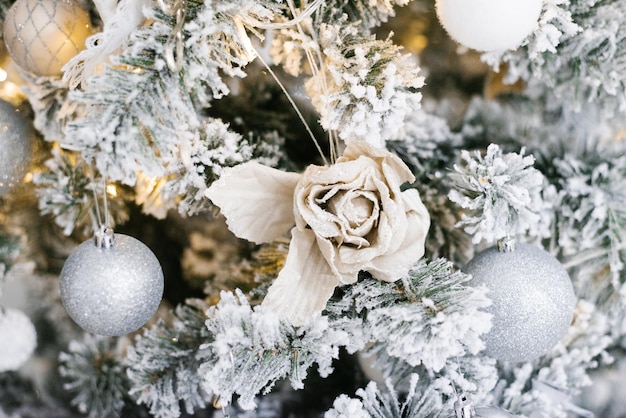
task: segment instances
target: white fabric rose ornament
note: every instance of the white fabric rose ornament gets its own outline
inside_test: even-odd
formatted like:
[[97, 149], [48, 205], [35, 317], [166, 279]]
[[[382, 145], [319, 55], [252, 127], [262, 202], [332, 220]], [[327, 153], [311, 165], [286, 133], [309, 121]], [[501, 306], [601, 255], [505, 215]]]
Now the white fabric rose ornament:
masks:
[[415, 189], [401, 190], [401, 185], [415, 180], [407, 166], [394, 154], [360, 141], [348, 143], [343, 155], [331, 166], [309, 166], [303, 174], [288, 173], [251, 162], [245, 163], [228, 170], [206, 192], [206, 196], [221, 209], [232, 232], [239, 237], [258, 243], [270, 242], [286, 233], [291, 228], [291, 241], [285, 265], [270, 288], [262, 304], [297, 326], [303, 325], [320, 314], [337, 285], [356, 283], [359, 271], [369, 272], [376, 279], [392, 282], [407, 274], [408, 270], [424, 253], [424, 243], [430, 224], [429, 214]]

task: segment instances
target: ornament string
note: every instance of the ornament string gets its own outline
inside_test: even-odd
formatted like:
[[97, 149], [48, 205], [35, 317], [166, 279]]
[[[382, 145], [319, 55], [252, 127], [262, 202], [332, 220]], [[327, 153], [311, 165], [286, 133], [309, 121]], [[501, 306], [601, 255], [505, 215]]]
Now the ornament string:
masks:
[[[319, 47], [319, 43], [313, 30], [310, 34], [305, 33], [300, 20], [294, 23], [300, 35], [304, 38], [311, 36], [315, 42], [313, 43], [317, 48], [311, 48], [309, 43], [304, 43], [303, 48], [312, 73], [314, 77], [319, 77], [321, 81], [322, 90], [326, 96], [329, 96], [328, 91], [329, 91], [324, 68], [324, 60]], [[338, 157], [339, 144], [339, 140], [334, 130], [329, 130], [330, 158], [331, 162], [335, 162]], [[305, 15], [307, 10], [299, 15], [294, 3], [293, 0], [288, 0], [287, 3], [293, 16], [300, 16]]]
[[[450, 376], [450, 383], [455, 397], [454, 408], [455, 414], [455, 418], [475, 418], [476, 413], [474, 404], [472, 400], [464, 393], [459, 394], [453, 379]], [[458, 356], [456, 356], [456, 366], [458, 373], [462, 374], [461, 367]], [[449, 368], [449, 365], [445, 365], [446, 369], [449, 369], [448, 374], [452, 374], [452, 369]]]
[[282, 91], [299, 118], [308, 134], [312, 140], [325, 166], [329, 164], [317, 139], [313, 133], [302, 113], [284, 85], [280, 80], [275, 73], [252, 44], [247, 34], [239, 16], [235, 16], [234, 19], [235, 23], [238, 28], [238, 33], [244, 44], [252, 56], [256, 56], [278, 85], [281, 90]]
[[106, 186], [106, 177], [103, 175], [103, 217], [101, 214], [99, 206], [98, 193], [93, 171], [93, 165], [88, 173], [91, 183], [94, 201], [95, 215], [95, 220], [92, 214], [93, 223], [93, 227], [95, 238], [97, 248], [109, 248], [112, 246], [114, 237], [112, 228], [108, 227], [109, 221], [108, 200]]
[[167, 6], [163, 0], [159, 0], [158, 3], [162, 10], [167, 14], [175, 16], [175, 24], [173, 30], [165, 44], [164, 51], [164, 57], [169, 69], [173, 72], [178, 72], [182, 68], [184, 55], [183, 34], [183, 28], [187, 12], [187, 0], [175, 0], [172, 6]]

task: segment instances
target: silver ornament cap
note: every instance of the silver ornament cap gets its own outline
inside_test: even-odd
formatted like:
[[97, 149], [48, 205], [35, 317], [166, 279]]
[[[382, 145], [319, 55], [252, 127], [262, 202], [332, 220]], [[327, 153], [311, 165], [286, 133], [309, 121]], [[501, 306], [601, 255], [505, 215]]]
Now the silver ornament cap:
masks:
[[455, 410], [455, 414], [447, 418], [511, 418], [515, 416], [503, 409], [497, 407], [484, 405], [479, 406], [475, 406], [472, 400], [464, 394], [462, 394], [457, 399], [454, 406]]
[[523, 243], [517, 243], [513, 246], [508, 244], [490, 248], [478, 254], [465, 268], [465, 272], [473, 276], [471, 285], [485, 285], [489, 291], [487, 295], [492, 301], [492, 305], [485, 309], [492, 314], [492, 328], [483, 338], [486, 354], [501, 361], [519, 362], [532, 360], [550, 351], [565, 335], [573, 317], [576, 299], [572, 283], [566, 270], [557, 259], [540, 247]]
[[94, 334], [113, 336], [128, 334], [142, 327], [158, 309], [163, 294], [164, 284], [163, 274], [159, 261], [149, 248], [139, 240], [125, 234], [115, 234], [109, 229], [78, 246], [67, 259], [60, 275], [60, 286], [61, 300], [69, 316], [83, 329]]

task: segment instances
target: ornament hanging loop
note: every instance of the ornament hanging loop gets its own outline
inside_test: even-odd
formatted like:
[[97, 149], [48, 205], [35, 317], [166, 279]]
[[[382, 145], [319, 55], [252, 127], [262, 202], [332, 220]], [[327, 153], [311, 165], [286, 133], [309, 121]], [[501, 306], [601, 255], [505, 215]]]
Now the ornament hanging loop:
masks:
[[515, 251], [516, 247], [516, 239], [512, 237], [507, 236], [507, 237], [500, 239], [497, 241], [497, 245], [498, 251], [502, 253], [506, 253]]
[[457, 399], [454, 404], [455, 412], [455, 418], [475, 418], [476, 414], [474, 404], [469, 398], [466, 394], [461, 394]]
[[112, 247], [114, 243], [115, 237], [113, 229], [109, 227], [102, 225], [100, 229], [96, 231], [94, 239], [96, 247], [102, 249], [107, 249]]
[[183, 32], [183, 27], [186, 19], [187, 9], [186, 0], [175, 0], [171, 6], [166, 5], [163, 0], [159, 0], [159, 5], [165, 13], [175, 16], [175, 24], [172, 32], [168, 38], [164, 48], [164, 57], [168, 67], [173, 72], [178, 72], [182, 68], [184, 55]]

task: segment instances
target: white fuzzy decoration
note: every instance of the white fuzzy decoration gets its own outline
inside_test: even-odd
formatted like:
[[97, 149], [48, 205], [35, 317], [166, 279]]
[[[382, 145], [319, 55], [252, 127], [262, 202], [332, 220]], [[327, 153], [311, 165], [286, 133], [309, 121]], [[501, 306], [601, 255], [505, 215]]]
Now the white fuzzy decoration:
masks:
[[117, 5], [115, 0], [100, 0], [95, 2], [104, 24], [103, 31], [92, 36], [87, 39], [87, 48], [70, 60], [63, 68], [64, 73], [63, 80], [69, 82], [70, 88], [76, 88], [84, 81], [97, 72], [100, 65], [107, 60], [109, 56], [120, 48], [128, 40], [129, 35], [144, 21], [143, 8], [151, 4], [150, 0], [122, 0]]
[[28, 316], [19, 310], [11, 308], [0, 308], [0, 342], [0, 372], [16, 370], [24, 364], [31, 356], [37, 344], [37, 335], [33, 324]]
[[437, 15], [442, 25], [454, 40], [465, 46], [480, 51], [502, 51], [517, 48], [536, 27], [542, 8], [543, 0], [436, 0], [436, 7]]
[[416, 189], [401, 190], [402, 184], [416, 180], [408, 167], [395, 155], [361, 141], [348, 142], [343, 155], [331, 166], [309, 166], [302, 175], [287, 173], [251, 162], [245, 163], [227, 171], [205, 191], [205, 196], [221, 209], [231, 231], [238, 236], [258, 243], [269, 242], [288, 232], [289, 227], [295, 224], [291, 231], [291, 243], [285, 265], [263, 301], [263, 305], [298, 327], [303, 325], [320, 315], [336, 286], [356, 282], [360, 271], [370, 272], [376, 279], [392, 282], [406, 275], [412, 264], [423, 256], [425, 237], [430, 225], [429, 215]]

